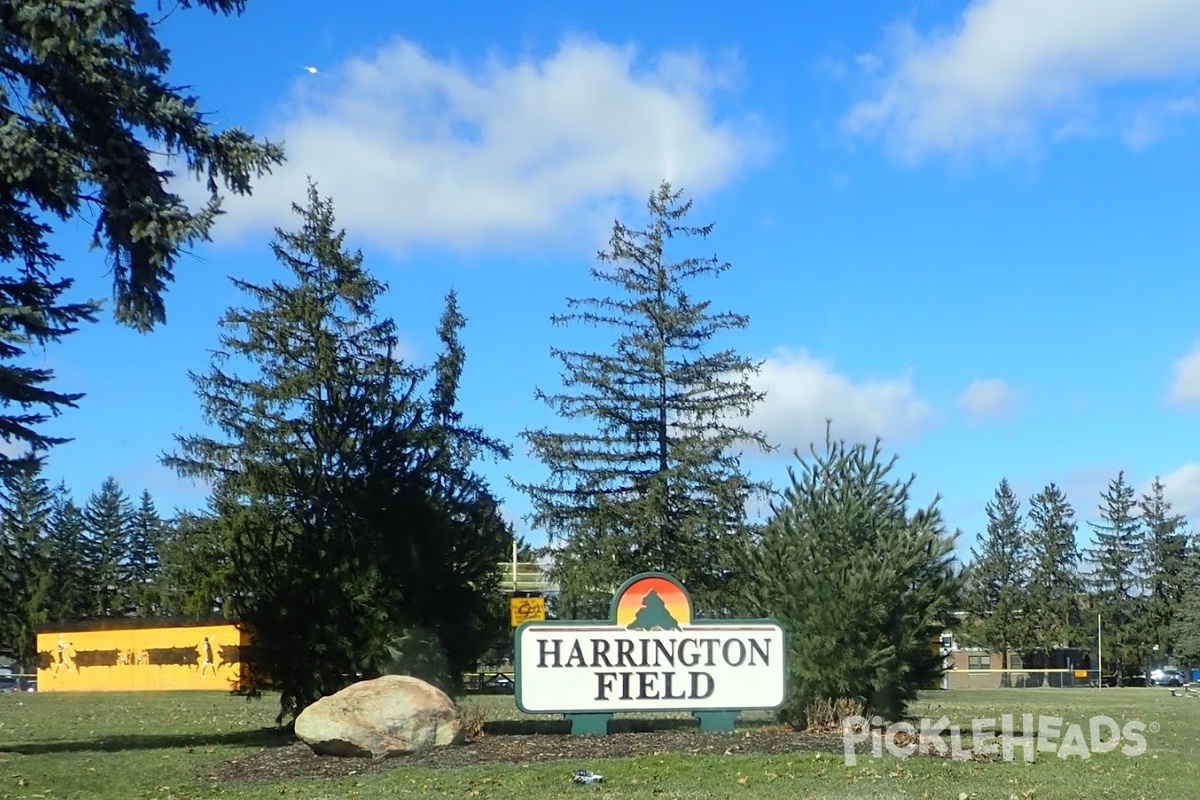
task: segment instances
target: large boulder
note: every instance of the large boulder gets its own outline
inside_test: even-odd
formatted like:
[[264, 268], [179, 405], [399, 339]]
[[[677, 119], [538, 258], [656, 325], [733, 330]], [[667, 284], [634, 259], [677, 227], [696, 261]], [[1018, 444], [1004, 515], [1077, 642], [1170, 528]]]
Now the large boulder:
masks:
[[456, 705], [443, 691], [422, 680], [409, 676], [388, 675], [356, 683], [337, 693], [320, 699], [303, 710], [295, 721], [295, 733], [317, 753], [325, 755], [383, 758], [463, 742], [464, 736]]

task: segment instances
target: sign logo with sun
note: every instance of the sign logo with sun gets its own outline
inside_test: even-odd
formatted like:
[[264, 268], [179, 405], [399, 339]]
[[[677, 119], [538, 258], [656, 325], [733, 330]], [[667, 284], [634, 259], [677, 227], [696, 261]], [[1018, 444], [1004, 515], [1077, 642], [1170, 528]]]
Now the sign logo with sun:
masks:
[[647, 574], [634, 577], [618, 590], [614, 598], [613, 617], [617, 625], [628, 630], [659, 630], [676, 631], [692, 623], [692, 604], [690, 596], [681, 584], [668, 575]]

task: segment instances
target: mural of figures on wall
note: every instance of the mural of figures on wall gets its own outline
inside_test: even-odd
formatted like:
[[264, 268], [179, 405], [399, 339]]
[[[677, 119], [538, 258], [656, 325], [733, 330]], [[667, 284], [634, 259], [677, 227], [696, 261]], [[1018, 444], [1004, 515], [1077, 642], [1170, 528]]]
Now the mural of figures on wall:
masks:
[[187, 622], [140, 620], [106, 620], [38, 632], [38, 661], [39, 691], [143, 691], [188, 689], [229, 691], [238, 687], [245, 655], [249, 650], [247, 633], [235, 625], [225, 622]]
[[66, 642], [60, 637], [57, 642], [54, 654], [54, 674], [57, 675], [60, 670], [72, 671], [76, 671], [76, 658], [77, 654], [72, 643]]
[[200, 675], [203, 679], [206, 670], [212, 670], [214, 677], [216, 674], [216, 667], [214, 664], [213, 645], [209, 638], [205, 637], [200, 647], [201, 653]]
[[163, 666], [195, 666], [197, 655], [197, 648], [193, 646], [189, 647], [152, 648], [148, 650], [148, 663]]

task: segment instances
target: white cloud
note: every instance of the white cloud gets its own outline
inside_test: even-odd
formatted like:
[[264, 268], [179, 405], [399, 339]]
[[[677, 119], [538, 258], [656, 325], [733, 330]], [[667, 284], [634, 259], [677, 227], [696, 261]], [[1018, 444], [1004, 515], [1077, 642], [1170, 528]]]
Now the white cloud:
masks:
[[905, 23], [894, 27], [889, 35], [889, 60], [876, 96], [854, 105], [844, 121], [852, 132], [881, 132], [904, 157], [915, 158], [937, 151], [960, 153], [979, 147], [1002, 150], [1026, 145], [1038, 135], [1039, 124], [1069, 125], [1078, 108], [1086, 108], [1097, 89], [1120, 84], [1186, 77], [1200, 68], [1200, 2], [1186, 0], [972, 0], [952, 28], [921, 34]]
[[958, 403], [972, 418], [979, 419], [1002, 416], [1012, 410], [1017, 402], [1017, 393], [1002, 379], [981, 379], [973, 382], [958, 398]]
[[1200, 463], [1185, 464], [1162, 478], [1162, 482], [1164, 486], [1164, 495], [1172, 505], [1172, 511], [1186, 516], [1191, 520], [1195, 521], [1200, 515]]
[[748, 427], [764, 431], [773, 443], [779, 445], [780, 453], [789, 454], [795, 449], [806, 450], [810, 444], [824, 442], [827, 418], [832, 420], [832, 433], [835, 438], [851, 441], [873, 442], [876, 436], [895, 441], [911, 440], [925, 431], [935, 421], [930, 403], [919, 397], [909, 375], [856, 382], [834, 371], [826, 364], [804, 353], [793, 354], [785, 350], [766, 360], [755, 382], [755, 388], [768, 394], [749, 420]]
[[855, 61], [860, 70], [865, 73], [870, 74], [877, 72], [883, 65], [882, 60], [877, 54], [871, 53], [866, 53], [856, 56]]
[[1193, 408], [1200, 407], [1200, 345], [1196, 345], [1189, 354], [1175, 361], [1173, 365], [1173, 381], [1167, 396], [1167, 402], [1171, 405], [1183, 408]]
[[288, 162], [256, 185], [252, 198], [229, 197], [224, 204], [229, 213], [214, 229], [216, 241], [294, 225], [289, 204], [303, 201], [307, 175], [334, 201], [339, 223], [357, 238], [400, 253], [414, 246], [431, 245], [464, 249], [516, 246], [603, 232], [624, 202], [642, 203], [664, 177], [694, 197], [720, 187], [769, 151], [751, 118], [717, 118], [711, 105], [716, 91], [731, 89], [737, 77], [736, 62], [709, 64], [693, 53], [663, 52], [647, 64], [633, 49], [573, 38], [545, 58], [503, 59], [493, 56], [474, 66], [437, 58], [407, 40], [397, 40], [373, 54], [299, 81], [271, 135], [284, 143]]

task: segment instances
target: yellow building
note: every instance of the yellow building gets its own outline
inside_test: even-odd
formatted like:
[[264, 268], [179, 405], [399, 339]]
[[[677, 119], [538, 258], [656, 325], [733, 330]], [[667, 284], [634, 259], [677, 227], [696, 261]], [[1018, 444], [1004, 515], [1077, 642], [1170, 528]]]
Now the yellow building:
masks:
[[248, 634], [235, 624], [224, 620], [193, 621], [120, 618], [80, 623], [43, 626], [37, 635], [38, 665], [38, 692], [100, 691], [231, 690], [238, 688], [249, 647]]

